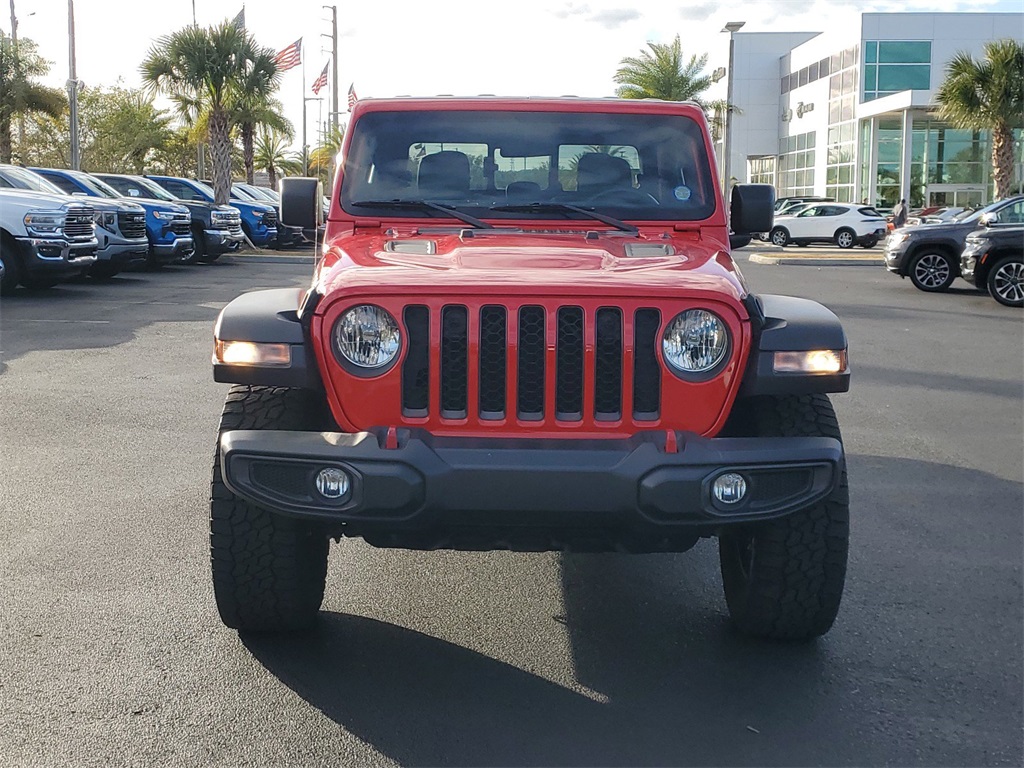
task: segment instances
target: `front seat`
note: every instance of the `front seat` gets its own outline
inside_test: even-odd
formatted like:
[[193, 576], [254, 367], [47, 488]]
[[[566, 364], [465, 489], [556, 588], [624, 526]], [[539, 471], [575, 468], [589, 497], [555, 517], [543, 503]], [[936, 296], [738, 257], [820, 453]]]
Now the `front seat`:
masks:
[[589, 196], [603, 191], [615, 189], [633, 189], [633, 181], [632, 170], [627, 160], [619, 157], [602, 153], [589, 153], [581, 156], [577, 166], [577, 189], [581, 194]]

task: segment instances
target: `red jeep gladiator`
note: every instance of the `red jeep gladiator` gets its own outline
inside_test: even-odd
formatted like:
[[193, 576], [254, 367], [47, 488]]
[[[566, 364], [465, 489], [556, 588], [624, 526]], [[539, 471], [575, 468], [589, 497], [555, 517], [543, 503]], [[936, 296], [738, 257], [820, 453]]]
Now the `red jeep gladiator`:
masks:
[[[232, 385], [221, 420], [211, 494], [211, 556], [216, 601], [224, 624], [243, 631], [282, 631], [313, 623], [322, 601], [330, 539], [354, 535], [379, 548], [682, 553], [703, 537], [717, 537], [728, 613], [741, 632], [773, 638], [808, 638], [826, 633], [835, 619], [843, 590], [848, 546], [848, 490], [840, 431], [828, 395], [849, 390], [846, 335], [833, 312], [810, 300], [750, 293], [730, 254], [730, 235], [771, 230], [774, 191], [765, 185], [736, 185], [727, 217], [705, 116], [695, 104], [649, 100], [500, 98], [365, 99], [354, 107], [337, 170], [322, 253], [309, 290], [255, 290], [226, 306], [215, 327], [214, 377]], [[314, 228], [321, 198], [314, 179], [283, 181], [283, 219]]]

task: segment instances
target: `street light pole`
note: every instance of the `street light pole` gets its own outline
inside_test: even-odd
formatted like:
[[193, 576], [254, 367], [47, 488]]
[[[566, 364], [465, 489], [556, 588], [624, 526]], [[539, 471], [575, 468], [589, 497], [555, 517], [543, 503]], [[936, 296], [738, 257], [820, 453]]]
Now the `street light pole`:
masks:
[[728, 22], [721, 32], [729, 32], [729, 51], [727, 81], [727, 93], [725, 117], [725, 135], [723, 149], [723, 190], [728, 204], [730, 192], [732, 139], [732, 126], [734, 71], [734, 33], [743, 27], [745, 22]]
[[338, 116], [339, 105], [338, 66], [338, 42], [337, 19], [337, 6], [333, 5], [329, 6], [325, 5], [323, 9], [330, 9], [332, 13], [332, 110], [333, 118], [332, 123], [334, 128], [337, 129], [339, 125]]
[[69, 59], [69, 78], [67, 84], [69, 98], [70, 128], [70, 162], [72, 170], [80, 170], [80, 145], [78, 117], [78, 106], [77, 97], [79, 86], [76, 71], [74, 14], [73, 0], [68, 0]]

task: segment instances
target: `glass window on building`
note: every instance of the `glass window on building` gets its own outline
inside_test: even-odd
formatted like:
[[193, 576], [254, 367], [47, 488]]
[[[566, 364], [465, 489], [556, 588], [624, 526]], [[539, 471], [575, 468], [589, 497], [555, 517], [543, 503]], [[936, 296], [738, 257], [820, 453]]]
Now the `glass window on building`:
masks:
[[931, 87], [931, 41], [866, 41], [864, 52], [864, 69], [863, 98], [865, 102], [905, 90], [925, 90]]
[[777, 176], [777, 187], [780, 196], [814, 195], [814, 164], [816, 137], [814, 131], [781, 138], [779, 144], [779, 152]]
[[775, 156], [769, 156], [765, 157], [748, 159], [748, 177], [751, 183], [767, 184], [775, 186], [776, 180], [775, 176], [776, 160]]

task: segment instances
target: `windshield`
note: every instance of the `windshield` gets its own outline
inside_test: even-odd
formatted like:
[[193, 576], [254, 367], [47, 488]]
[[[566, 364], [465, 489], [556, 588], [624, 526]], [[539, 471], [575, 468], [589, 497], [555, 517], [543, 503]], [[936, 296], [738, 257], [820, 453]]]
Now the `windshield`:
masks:
[[984, 207], [970, 212], [965, 212], [955, 217], [955, 221], [960, 222], [973, 222], [978, 220], [982, 215], [999, 207], [1005, 203], [1005, 200], [999, 200]]
[[209, 196], [210, 200], [212, 200], [215, 198], [215, 194], [213, 188], [203, 182], [199, 181], [192, 181], [191, 184], [205, 194]]
[[67, 197], [67, 193], [54, 184], [35, 172], [16, 166], [3, 166], [0, 170], [0, 176], [12, 187], [37, 191]]
[[402, 217], [437, 217], [432, 209], [408, 205], [414, 201], [440, 203], [485, 219], [566, 218], [565, 205], [572, 205], [626, 220], [703, 220], [715, 212], [715, 187], [700, 126], [687, 116], [572, 112], [449, 111], [390, 113], [368, 113], [357, 122], [347, 156], [341, 195], [344, 210], [355, 215], [388, 215], [388, 207], [356, 206], [356, 202], [402, 200]]
[[232, 184], [231, 191], [233, 196], [246, 201], [254, 201], [258, 199], [250, 190], [238, 184]]
[[142, 177], [134, 176], [107, 176], [104, 180], [124, 197], [140, 197], [178, 203], [178, 199], [171, 195], [156, 183]]
[[72, 176], [80, 184], [95, 192], [98, 196], [112, 198], [119, 198], [123, 196], [106, 183], [86, 173], [76, 173]]

